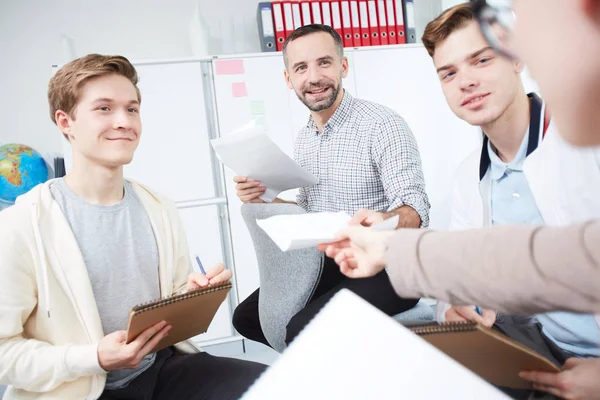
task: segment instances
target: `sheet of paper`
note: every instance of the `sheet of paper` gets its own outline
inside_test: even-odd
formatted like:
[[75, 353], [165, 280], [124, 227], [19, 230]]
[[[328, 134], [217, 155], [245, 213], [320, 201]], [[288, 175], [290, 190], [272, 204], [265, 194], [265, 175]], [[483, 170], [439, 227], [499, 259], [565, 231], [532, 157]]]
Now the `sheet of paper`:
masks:
[[[326, 243], [335, 241], [335, 235], [341, 230], [347, 227], [350, 220], [351, 216], [344, 212], [322, 212], [320, 213], [312, 213], [289, 215], [279, 215], [260, 220], [257, 220], [257, 224], [263, 229], [282, 251], [286, 251], [299, 249], [313, 247], [321, 243]], [[398, 224], [399, 217], [395, 216], [372, 226], [377, 230], [393, 230]]]
[[405, 399], [418, 400], [432, 399], [489, 400], [509, 400], [510, 398], [408, 330], [399, 323], [348, 290], [343, 288], [314, 318], [283, 353], [248, 390], [241, 400], [284, 399], [288, 400], [329, 399], [362, 400], [366, 399], [389, 400]]
[[286, 190], [311, 186], [317, 184], [318, 180], [315, 176], [304, 169], [290, 157], [281, 150], [267, 135], [264, 126], [253, 124], [225, 137], [211, 140], [212, 145], [220, 161], [240, 176], [247, 176], [253, 180], [258, 180], [268, 189], [260, 199], [270, 203], [279, 193]]

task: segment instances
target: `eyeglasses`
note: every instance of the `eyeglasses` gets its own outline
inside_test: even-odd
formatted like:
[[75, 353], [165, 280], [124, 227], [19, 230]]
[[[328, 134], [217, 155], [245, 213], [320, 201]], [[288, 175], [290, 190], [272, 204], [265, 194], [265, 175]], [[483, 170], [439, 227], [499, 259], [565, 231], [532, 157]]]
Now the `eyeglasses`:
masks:
[[517, 58], [513, 50], [514, 32], [514, 28], [516, 17], [512, 7], [513, 0], [474, 0], [472, 6], [475, 17], [479, 24], [482, 32], [491, 47], [504, 56], [511, 59]]

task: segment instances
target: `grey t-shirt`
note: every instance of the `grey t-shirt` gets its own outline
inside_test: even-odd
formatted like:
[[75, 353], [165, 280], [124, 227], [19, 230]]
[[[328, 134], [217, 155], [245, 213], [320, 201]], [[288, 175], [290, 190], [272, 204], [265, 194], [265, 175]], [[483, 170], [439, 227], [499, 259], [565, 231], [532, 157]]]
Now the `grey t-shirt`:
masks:
[[[135, 305], [153, 300], [160, 297], [158, 270], [158, 250], [155, 236], [146, 211], [134, 192], [130, 183], [125, 182], [123, 199], [117, 205], [103, 206], [91, 204], [80, 198], [69, 187], [63, 178], [50, 185], [50, 190], [70, 225], [85, 262], [105, 335], [120, 330], [126, 330], [129, 311]], [[145, 357], [138, 368], [112, 371], [108, 373], [106, 389], [117, 389], [125, 386], [134, 378], [151, 366], [155, 358], [155, 352]]]

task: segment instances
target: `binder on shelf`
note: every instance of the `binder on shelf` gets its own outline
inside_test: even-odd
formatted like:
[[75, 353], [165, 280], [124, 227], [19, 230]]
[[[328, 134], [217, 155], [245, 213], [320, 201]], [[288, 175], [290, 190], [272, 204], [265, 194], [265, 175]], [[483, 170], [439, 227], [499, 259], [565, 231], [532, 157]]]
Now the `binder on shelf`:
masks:
[[292, 2], [290, 1], [283, 1], [282, 3], [284, 19], [285, 34], [285, 38], [289, 37], [295, 29], [292, 8]]
[[390, 44], [389, 39], [389, 32], [386, 11], [385, 4], [385, 0], [377, 0], [376, 5], [377, 12], [379, 25], [379, 34], [382, 45], [386, 45]]
[[276, 51], [274, 21], [271, 2], [262, 2], [258, 4], [257, 17], [259, 35], [262, 52], [272, 52]]
[[393, 0], [394, 4], [395, 18], [397, 29], [396, 39], [398, 44], [406, 44], [406, 34], [404, 18], [403, 4], [403, 0]]
[[385, 0], [386, 4], [386, 12], [388, 28], [388, 37], [389, 43], [393, 45], [398, 44], [397, 38], [397, 34], [398, 28], [396, 24], [394, 5], [394, 0]]
[[273, 1], [272, 4], [273, 20], [275, 31], [276, 51], [282, 51], [286, 36], [283, 12], [283, 7], [280, 1]]
[[360, 24], [361, 38], [363, 46], [371, 46], [371, 34], [369, 26], [369, 18], [367, 0], [359, 0]]
[[379, 28], [377, 10], [376, 4], [376, 0], [368, 0], [369, 18], [369, 27], [371, 35], [371, 45], [376, 46], [381, 45], [381, 42], [379, 34]]
[[309, 0], [301, 0], [300, 3], [301, 12], [302, 26], [307, 25], [309, 25], [313, 23], [313, 21], [311, 9], [311, 1]]
[[342, 21], [341, 10], [340, 2], [338, 0], [334, 0], [330, 2], [331, 18], [334, 30], [336, 30], [342, 39], [343, 43], [346, 44], [345, 34]]
[[406, 43], [416, 43], [416, 36], [414, 3], [413, 0], [403, 0], [404, 4], [404, 24], [406, 36]]
[[353, 43], [352, 22], [350, 13], [350, 9], [349, 0], [343, 0], [337, 1], [335, 0], [331, 2], [332, 9], [332, 13], [335, 23], [335, 16], [334, 7], [337, 5], [340, 11], [343, 37], [343, 41], [344, 47], [353, 47]]
[[339, 22], [339, 4], [337, 9], [338, 11], [338, 22], [337, 26], [333, 23], [333, 19], [332, 14], [333, 12], [331, 4], [329, 0], [321, 0], [321, 13], [324, 25], [327, 25], [333, 27], [343, 39], [343, 34], [341, 29], [341, 25]]
[[299, 28], [303, 26], [302, 20], [302, 16], [301, 12], [300, 3], [296, 0], [297, 1], [292, 1], [292, 8], [293, 22], [294, 30]]
[[310, 3], [313, 23], [318, 24], [323, 24], [323, 21], [321, 9], [322, 3], [318, 1], [311, 1]]
[[350, 9], [352, 25], [352, 29], [353, 43], [354, 47], [362, 47], [361, 34], [360, 17], [359, 13], [358, 4], [358, 0], [350, 0]]

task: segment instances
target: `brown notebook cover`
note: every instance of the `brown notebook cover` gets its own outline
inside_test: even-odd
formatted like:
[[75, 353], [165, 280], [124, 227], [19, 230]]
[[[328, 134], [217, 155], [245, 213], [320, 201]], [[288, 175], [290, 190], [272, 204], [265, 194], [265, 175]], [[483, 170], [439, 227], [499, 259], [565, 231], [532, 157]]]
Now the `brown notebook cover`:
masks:
[[522, 379], [518, 375], [520, 371], [529, 370], [552, 372], [557, 372], [561, 369], [552, 362], [536, 352], [498, 332], [473, 322], [461, 322], [408, 328], [428, 342], [473, 372], [492, 384], [502, 387], [532, 389], [531, 383]]
[[133, 307], [130, 312], [127, 333], [127, 344], [132, 341], [147, 328], [163, 320], [172, 326], [167, 337], [161, 340], [154, 351], [158, 351], [172, 345], [206, 332], [220, 306], [225, 299], [232, 286], [231, 282], [223, 282], [215, 285], [143, 304]]

